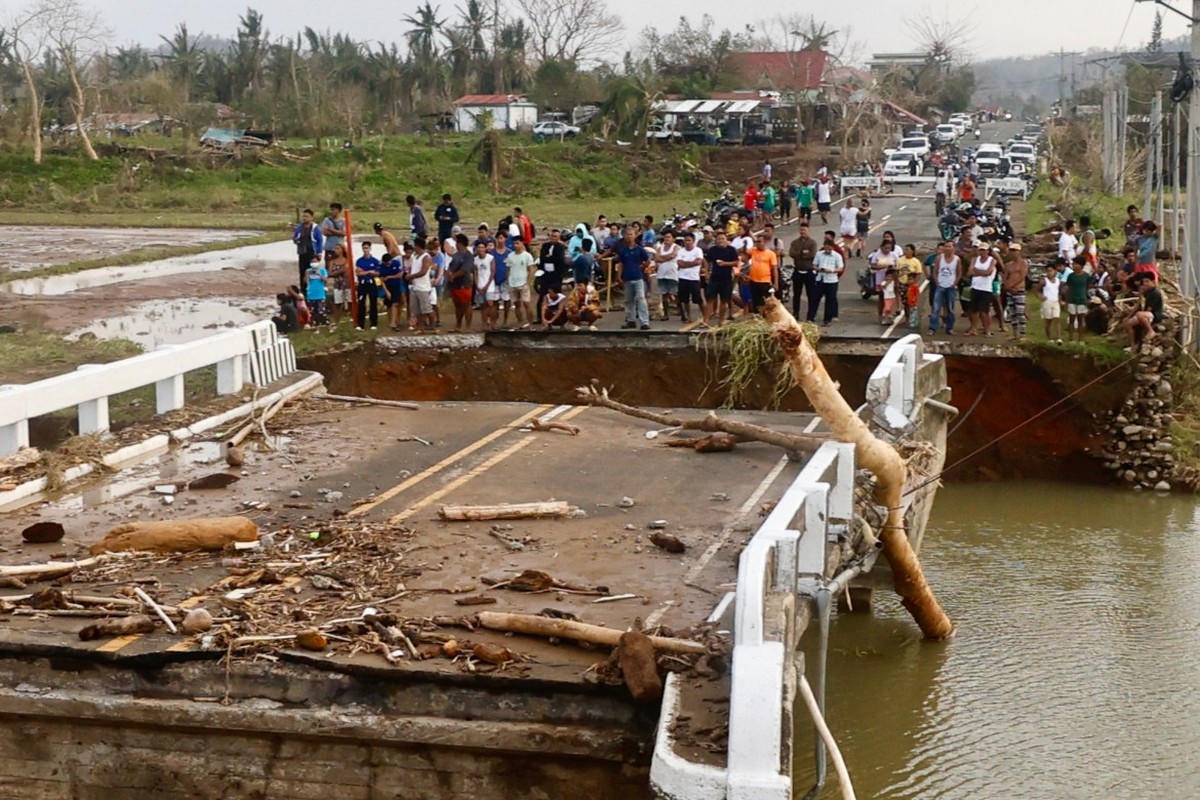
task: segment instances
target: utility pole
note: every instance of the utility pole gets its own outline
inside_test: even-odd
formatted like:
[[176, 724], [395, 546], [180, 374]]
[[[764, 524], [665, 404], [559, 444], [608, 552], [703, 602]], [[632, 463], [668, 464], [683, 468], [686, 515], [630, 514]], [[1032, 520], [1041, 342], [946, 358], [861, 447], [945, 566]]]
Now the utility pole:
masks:
[[1103, 132], [1102, 151], [1103, 181], [1106, 192], [1114, 193], [1116, 184], [1115, 171], [1115, 156], [1116, 152], [1115, 143], [1115, 93], [1111, 85], [1107, 68], [1104, 73], [1101, 109]]
[[[1195, 301], [1197, 267], [1195, 260], [1197, 249], [1193, 240], [1200, 228], [1200, 150], [1197, 146], [1196, 126], [1200, 124], [1200, 90], [1195, 88], [1190, 92], [1186, 134], [1187, 172], [1186, 221], [1183, 232], [1184, 254], [1180, 277], [1180, 289], [1186, 301], [1190, 303]], [[1200, 0], [1192, 0], [1192, 20], [1189, 68], [1194, 71], [1200, 57]], [[1190, 342], [1185, 333], [1185, 342]]]
[[1119, 150], [1117, 173], [1117, 194], [1124, 194], [1124, 181], [1126, 166], [1127, 124], [1128, 118], [1128, 86], [1121, 86], [1118, 90], [1118, 152]]
[[1079, 52], [1069, 52], [1060, 47], [1059, 58], [1059, 76], [1058, 85], [1059, 89], [1058, 96], [1059, 116], [1067, 117], [1064, 94], [1067, 81], [1065, 70], [1065, 60], [1067, 56], [1071, 56], [1072, 60], [1072, 73], [1071, 77], [1072, 87], [1072, 101], [1074, 97], [1074, 57], [1080, 54]]
[[1142, 212], [1143, 219], [1155, 218], [1153, 214], [1154, 210], [1153, 202], [1155, 187], [1161, 183], [1160, 171], [1161, 167], [1161, 136], [1162, 116], [1161, 109], [1162, 95], [1161, 91], [1157, 91], [1152, 100], [1149, 119]]

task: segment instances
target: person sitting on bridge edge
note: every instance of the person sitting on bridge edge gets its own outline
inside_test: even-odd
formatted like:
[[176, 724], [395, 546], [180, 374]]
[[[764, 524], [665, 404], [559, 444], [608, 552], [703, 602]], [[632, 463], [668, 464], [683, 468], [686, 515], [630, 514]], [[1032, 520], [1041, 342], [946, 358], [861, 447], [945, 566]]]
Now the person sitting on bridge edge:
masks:
[[1132, 352], [1140, 344], [1151, 340], [1157, 336], [1154, 326], [1162, 322], [1164, 305], [1162, 294], [1154, 278], [1147, 274], [1141, 274], [1135, 277], [1135, 281], [1139, 295], [1139, 308], [1123, 323], [1130, 336], [1130, 344], [1125, 352]]

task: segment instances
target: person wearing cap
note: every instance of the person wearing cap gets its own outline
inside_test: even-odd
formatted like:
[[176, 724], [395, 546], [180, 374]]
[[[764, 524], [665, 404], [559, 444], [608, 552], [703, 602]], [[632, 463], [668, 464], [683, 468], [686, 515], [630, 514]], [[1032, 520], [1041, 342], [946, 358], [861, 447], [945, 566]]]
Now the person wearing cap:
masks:
[[1017, 340], [1025, 337], [1027, 324], [1026, 305], [1026, 282], [1029, 270], [1028, 264], [1023, 255], [1021, 243], [1011, 243], [1009, 247], [1010, 259], [1003, 265], [1003, 283], [1012, 339]]
[[374, 222], [373, 227], [375, 234], [379, 237], [385, 253], [395, 258], [400, 255], [401, 251], [399, 244], [394, 234], [389, 231], [379, 222]]
[[967, 273], [970, 282], [971, 298], [968, 313], [971, 325], [965, 335], [970, 336], [982, 335], [991, 336], [991, 318], [993, 295], [993, 281], [996, 271], [996, 260], [985, 245], [980, 245]]
[[452, 236], [454, 227], [460, 220], [458, 209], [452, 201], [452, 196], [446, 192], [442, 197], [441, 202], [436, 208], [434, 214], [438, 229], [438, 240], [442, 241]]

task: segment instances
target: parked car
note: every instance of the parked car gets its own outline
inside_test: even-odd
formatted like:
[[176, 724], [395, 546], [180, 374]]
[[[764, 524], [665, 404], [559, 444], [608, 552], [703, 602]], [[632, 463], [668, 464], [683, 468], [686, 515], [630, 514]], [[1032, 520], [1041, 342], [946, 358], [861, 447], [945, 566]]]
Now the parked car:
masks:
[[1034, 146], [1028, 142], [1020, 141], [1013, 143], [1009, 148], [1006, 154], [1011, 161], [1031, 164], [1035, 162], [1036, 158], [1036, 152]]
[[985, 175], [996, 175], [1000, 173], [1003, 151], [1000, 144], [986, 143], [980, 145], [976, 151], [975, 158], [980, 174]]
[[535, 137], [540, 139], [561, 138], [572, 138], [576, 136], [581, 132], [580, 128], [558, 121], [539, 121], [533, 128], [533, 133]]
[[919, 163], [919, 159], [911, 153], [901, 150], [897, 150], [890, 154], [884, 164], [883, 169], [884, 176], [907, 176], [911, 175], [912, 166], [915, 160]]
[[928, 140], [924, 135], [917, 137], [903, 138], [897, 152], [909, 154], [919, 159], [924, 159], [930, 154], [930, 145]]
[[647, 127], [646, 138], [661, 141], [677, 142], [682, 141], [683, 137], [681, 133], [661, 124], [652, 124]]
[[949, 145], [954, 143], [958, 138], [960, 134], [956, 126], [949, 123], [938, 124], [931, 136], [940, 145]]
[[959, 136], [963, 136], [972, 124], [969, 115], [961, 113], [952, 114], [948, 121], [950, 124], [954, 125], [958, 132]]

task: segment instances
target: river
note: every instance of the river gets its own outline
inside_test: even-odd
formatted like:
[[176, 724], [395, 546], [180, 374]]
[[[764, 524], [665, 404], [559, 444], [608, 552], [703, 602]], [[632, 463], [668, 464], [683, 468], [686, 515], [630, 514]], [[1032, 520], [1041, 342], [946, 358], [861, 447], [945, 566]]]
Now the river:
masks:
[[[957, 637], [947, 643], [926, 643], [892, 596], [882, 597], [873, 615], [843, 613], [834, 621], [830, 642], [828, 720], [845, 756], [858, 798], [906, 800], [1070, 800], [1080, 798], [1181, 800], [1200, 797], [1200, 658], [1200, 514], [1194, 497], [1141, 495], [1120, 490], [1047, 483], [950, 485], [939, 490], [922, 556], [928, 578], [958, 627]], [[812, 784], [811, 729], [803, 709], [797, 709], [796, 798]], [[840, 798], [831, 765], [829, 783], [821, 798]]]

